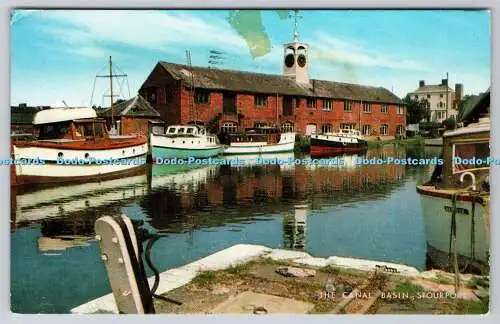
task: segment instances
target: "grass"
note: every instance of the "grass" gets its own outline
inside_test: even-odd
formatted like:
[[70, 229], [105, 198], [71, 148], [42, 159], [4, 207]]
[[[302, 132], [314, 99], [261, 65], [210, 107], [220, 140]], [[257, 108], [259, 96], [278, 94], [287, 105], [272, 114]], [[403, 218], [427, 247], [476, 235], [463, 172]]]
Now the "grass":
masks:
[[458, 300], [457, 307], [460, 312], [460, 313], [469, 314], [484, 314], [488, 313], [489, 309], [489, 306], [487, 302], [483, 302], [470, 300]]
[[215, 272], [211, 271], [205, 271], [198, 274], [194, 279], [193, 277], [192, 283], [195, 284], [203, 285], [205, 286], [210, 285], [214, 283], [216, 279], [216, 275]]
[[231, 274], [241, 274], [247, 272], [249, 268], [249, 263], [240, 263], [242, 264], [237, 264], [225, 270], [227, 272]]
[[407, 280], [406, 281], [396, 286], [395, 291], [395, 292], [400, 293], [417, 294], [415, 293], [419, 292], [423, 291], [423, 287], [416, 285], [411, 282]]

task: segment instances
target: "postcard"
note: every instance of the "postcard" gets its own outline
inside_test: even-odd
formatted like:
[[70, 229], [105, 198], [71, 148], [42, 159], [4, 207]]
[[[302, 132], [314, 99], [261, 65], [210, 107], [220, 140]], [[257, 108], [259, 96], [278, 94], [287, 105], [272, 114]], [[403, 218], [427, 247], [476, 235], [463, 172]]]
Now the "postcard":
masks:
[[486, 10], [284, 10], [182, 10], [14, 9], [11, 13], [11, 153], [0, 162], [11, 173], [11, 311], [16, 313], [113, 314], [416, 314], [484, 314], [489, 311], [490, 253], [490, 167], [500, 161], [490, 153], [490, 95], [491, 55], [490, 12]]

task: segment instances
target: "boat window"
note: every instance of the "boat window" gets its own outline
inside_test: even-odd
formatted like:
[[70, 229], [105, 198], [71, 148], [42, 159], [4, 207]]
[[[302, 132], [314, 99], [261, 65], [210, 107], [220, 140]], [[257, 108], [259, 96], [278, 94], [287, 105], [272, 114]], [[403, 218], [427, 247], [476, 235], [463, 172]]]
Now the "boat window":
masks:
[[183, 134], [185, 130], [184, 128], [179, 128], [177, 133], [179, 134]]
[[103, 127], [102, 129], [103, 123], [98, 122], [100, 123], [96, 123], [94, 124], [95, 132], [95, 137], [103, 137]]
[[176, 132], [176, 128], [172, 127], [171, 126], [168, 130], [168, 133], [171, 134], [175, 133]]
[[192, 134], [194, 130], [193, 128], [187, 128], [186, 134], [187, 133], [188, 134]]
[[71, 136], [70, 135], [70, 127], [69, 122], [67, 123], [48, 124], [42, 125], [40, 126], [40, 130], [39, 139], [60, 139]]
[[476, 142], [474, 143], [458, 143], [454, 144], [453, 149], [453, 173], [463, 172], [468, 170], [482, 168], [488, 168], [487, 160], [490, 155], [490, 151], [489, 142]]
[[200, 132], [201, 135], [204, 135], [205, 134], [205, 130], [203, 129], [201, 129]]

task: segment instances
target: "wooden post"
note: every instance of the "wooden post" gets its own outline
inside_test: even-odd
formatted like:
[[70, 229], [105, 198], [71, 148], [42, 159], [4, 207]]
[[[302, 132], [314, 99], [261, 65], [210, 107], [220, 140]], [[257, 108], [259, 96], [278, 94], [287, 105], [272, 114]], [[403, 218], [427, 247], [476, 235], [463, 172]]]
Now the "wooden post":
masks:
[[105, 216], [98, 219], [95, 224], [96, 239], [100, 242], [101, 260], [104, 262], [117, 307], [120, 313], [133, 314], [137, 314], [154, 313], [153, 301], [147, 280], [144, 273], [140, 259], [138, 244], [132, 224], [130, 220], [126, 215], [114, 218], [110, 216]]

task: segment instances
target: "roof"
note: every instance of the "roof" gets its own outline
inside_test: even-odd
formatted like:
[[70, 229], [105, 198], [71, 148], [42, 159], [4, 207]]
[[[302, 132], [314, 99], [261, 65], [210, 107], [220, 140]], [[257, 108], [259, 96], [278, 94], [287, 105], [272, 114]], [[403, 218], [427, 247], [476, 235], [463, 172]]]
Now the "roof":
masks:
[[[154, 117], [158, 117], [160, 116], [159, 112], [154, 109], [146, 99], [139, 95], [136, 96], [136, 97], [126, 100], [120, 102], [113, 105], [114, 116], [131, 116]], [[104, 117], [111, 117], [111, 109], [112, 108], [108, 107], [99, 112], [99, 116]]]
[[438, 92], [444, 92], [448, 90], [449, 92], [453, 92], [453, 89], [452, 89], [448, 86], [440, 84], [438, 85], [425, 85], [416, 89], [414, 92], [411, 92], [412, 94], [416, 93], [418, 94], [419, 93]]
[[95, 110], [92, 108], [53, 108], [49, 109], [43, 110], [35, 114], [33, 120], [33, 124], [45, 124], [72, 120], [88, 118], [96, 118], [97, 116]]
[[457, 119], [460, 122], [465, 121], [469, 121], [473, 119], [477, 119], [481, 114], [485, 114], [489, 112], [490, 104], [490, 88], [486, 92], [481, 94], [477, 96], [472, 96], [466, 101], [462, 105], [458, 114]]
[[11, 112], [11, 124], [32, 124], [33, 118], [35, 114], [36, 113], [32, 111], [29, 111], [25, 112]]
[[186, 65], [176, 64], [162, 61], [158, 64], [176, 80], [182, 80], [185, 86], [191, 86], [192, 79], [191, 72], [193, 73], [194, 83], [195, 88], [215, 90], [223, 90], [239, 92], [245, 92], [269, 94], [275, 94], [312, 97], [319, 97], [337, 99], [364, 100], [374, 102], [393, 103], [402, 104], [401, 99], [385, 88], [321, 80], [310, 80], [309, 84], [303, 85], [296, 82], [292, 79], [281, 75], [257, 73], [251, 72], [199, 67], [194, 67], [190, 68]]
[[443, 135], [445, 137], [459, 136], [460, 135], [471, 134], [485, 132], [490, 132], [491, 125], [490, 124], [490, 119], [487, 117], [483, 118], [480, 118], [478, 122], [476, 123], [472, 123], [468, 125], [465, 127], [460, 128], [450, 131], [445, 132]]

